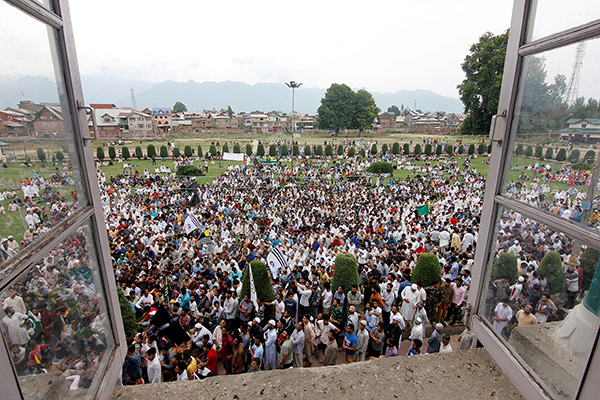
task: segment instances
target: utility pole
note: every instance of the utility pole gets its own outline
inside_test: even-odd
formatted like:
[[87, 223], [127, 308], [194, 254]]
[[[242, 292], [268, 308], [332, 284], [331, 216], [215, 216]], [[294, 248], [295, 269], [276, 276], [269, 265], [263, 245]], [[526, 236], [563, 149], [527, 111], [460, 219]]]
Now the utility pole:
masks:
[[294, 122], [295, 104], [295, 89], [300, 87], [303, 83], [292, 81], [284, 83], [290, 88], [292, 88], [292, 117], [291, 121], [292, 127], [292, 143], [293, 141], [295, 130]]

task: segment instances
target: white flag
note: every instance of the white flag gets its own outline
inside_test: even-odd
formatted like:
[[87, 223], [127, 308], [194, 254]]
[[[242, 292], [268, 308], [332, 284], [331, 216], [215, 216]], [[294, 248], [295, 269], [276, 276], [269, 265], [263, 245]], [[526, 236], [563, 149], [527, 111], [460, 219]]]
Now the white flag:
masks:
[[288, 268], [287, 260], [285, 256], [278, 247], [274, 247], [271, 251], [267, 257], [267, 262], [272, 274], [275, 278], [279, 277], [280, 272], [286, 272]]
[[190, 234], [188, 233], [192, 232], [197, 229], [203, 229], [202, 225], [199, 221], [196, 216], [190, 213], [185, 219], [183, 227], [185, 234]]
[[250, 291], [250, 299], [251, 301], [254, 305], [255, 309], [258, 309], [257, 296], [257, 294], [255, 286], [255, 282], [253, 276], [252, 266], [248, 263], [247, 268], [249, 268]]

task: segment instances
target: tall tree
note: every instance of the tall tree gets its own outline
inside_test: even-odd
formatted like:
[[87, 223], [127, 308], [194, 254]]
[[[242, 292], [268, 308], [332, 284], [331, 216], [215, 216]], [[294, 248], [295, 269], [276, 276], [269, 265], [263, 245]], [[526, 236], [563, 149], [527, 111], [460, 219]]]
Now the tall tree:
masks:
[[387, 112], [389, 113], [393, 113], [397, 116], [401, 115], [401, 110], [395, 105], [391, 105], [393, 106], [388, 107]]
[[355, 106], [354, 116], [352, 122], [352, 127], [362, 131], [366, 129], [372, 129], [374, 120], [379, 114], [380, 110], [376, 105], [374, 98], [368, 91], [362, 89], [355, 93], [355, 101], [354, 108]]
[[234, 114], [234, 112], [231, 107], [232, 106], [228, 105], [227, 114], [228, 114], [230, 118], [232, 118]]
[[181, 102], [177, 101], [174, 105], [172, 109], [172, 112], [176, 113], [188, 111], [186, 106]]
[[380, 111], [376, 104], [371, 94], [367, 91], [362, 89], [355, 93], [351, 88], [344, 84], [332, 84], [321, 101], [321, 105], [318, 110], [318, 127], [321, 129], [330, 129], [337, 133], [341, 130], [346, 129], [357, 129], [362, 130], [371, 128], [374, 120]]
[[494, 35], [488, 32], [481, 36], [478, 42], [471, 46], [470, 51], [461, 67], [467, 76], [458, 87], [461, 100], [465, 107], [465, 111], [468, 115], [461, 126], [461, 133], [483, 135], [489, 132], [492, 116], [497, 112], [508, 39], [508, 31], [500, 35]]

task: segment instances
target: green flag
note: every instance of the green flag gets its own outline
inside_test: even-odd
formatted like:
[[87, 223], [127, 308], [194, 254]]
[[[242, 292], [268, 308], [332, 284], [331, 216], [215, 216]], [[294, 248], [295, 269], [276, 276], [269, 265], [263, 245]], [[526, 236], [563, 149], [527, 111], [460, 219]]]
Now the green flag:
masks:
[[427, 203], [423, 205], [418, 207], [417, 208], [417, 212], [419, 216], [421, 215], [425, 215], [430, 214], [429, 204]]

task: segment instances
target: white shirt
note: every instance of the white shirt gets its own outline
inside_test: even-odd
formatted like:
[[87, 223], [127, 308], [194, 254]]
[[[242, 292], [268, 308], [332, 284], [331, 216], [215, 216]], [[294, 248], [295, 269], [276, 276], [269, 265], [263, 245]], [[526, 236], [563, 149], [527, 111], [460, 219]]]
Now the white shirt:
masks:
[[156, 355], [153, 360], [148, 362], [147, 371], [147, 372], [149, 383], [161, 383], [162, 380], [161, 367], [159, 359]]

